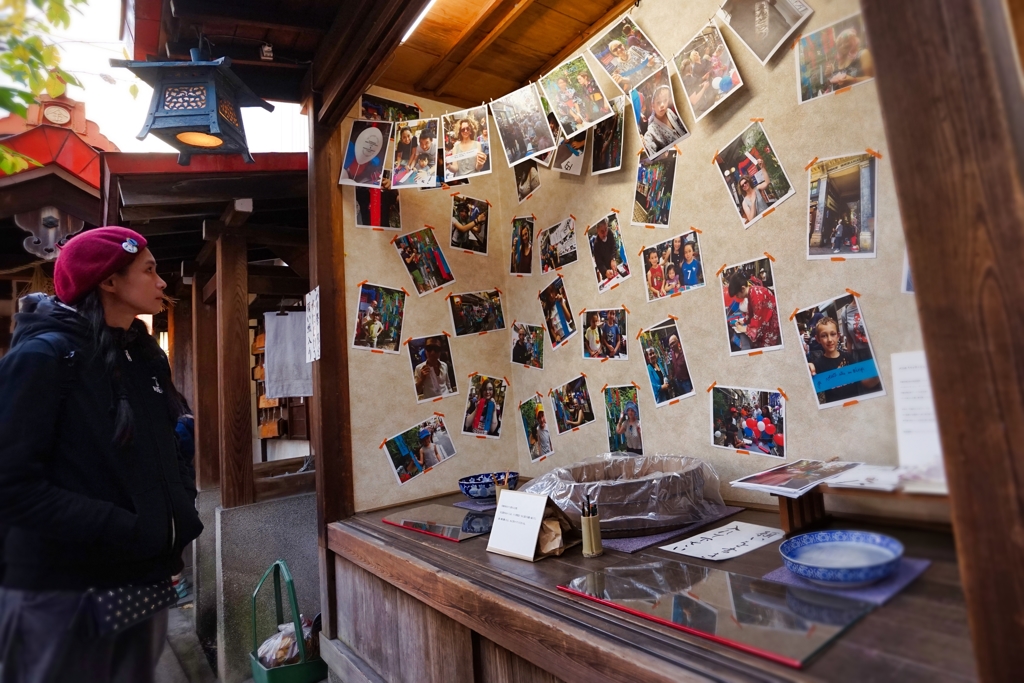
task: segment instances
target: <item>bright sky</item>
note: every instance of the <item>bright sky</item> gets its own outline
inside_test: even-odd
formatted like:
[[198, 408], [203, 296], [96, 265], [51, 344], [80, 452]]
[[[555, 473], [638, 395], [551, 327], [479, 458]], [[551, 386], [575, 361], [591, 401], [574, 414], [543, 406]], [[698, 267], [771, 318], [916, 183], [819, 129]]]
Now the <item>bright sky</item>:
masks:
[[[119, 39], [120, 0], [90, 0], [80, 15], [72, 11], [72, 23], [68, 31], [59, 31], [51, 38], [63, 51], [61, 67], [77, 76], [84, 88], [70, 87], [66, 95], [85, 104], [87, 118], [97, 123], [101, 132], [116, 144], [122, 152], [174, 152], [172, 148], [153, 136], [140, 141], [135, 138], [144, 124], [153, 90], [125, 69], [109, 67], [110, 58], [124, 59], [123, 46]], [[308, 152], [307, 118], [300, 114], [300, 104], [274, 103], [275, 111], [270, 113], [258, 108], [241, 109], [249, 147], [251, 152]], [[138, 98], [132, 98], [128, 90], [134, 82], [139, 86]], [[115, 79], [115, 84], [107, 83], [100, 77], [104, 74]]]

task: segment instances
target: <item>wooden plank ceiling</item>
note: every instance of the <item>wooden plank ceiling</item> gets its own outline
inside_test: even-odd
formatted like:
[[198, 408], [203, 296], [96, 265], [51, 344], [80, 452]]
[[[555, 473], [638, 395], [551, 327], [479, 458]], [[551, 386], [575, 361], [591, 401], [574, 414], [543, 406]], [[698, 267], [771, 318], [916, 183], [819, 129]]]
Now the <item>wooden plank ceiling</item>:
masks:
[[598, 31], [634, 5], [634, 0], [438, 0], [409, 40], [397, 48], [376, 81], [380, 86], [461, 106], [470, 106], [503, 96], [545, 73], [586, 42]]

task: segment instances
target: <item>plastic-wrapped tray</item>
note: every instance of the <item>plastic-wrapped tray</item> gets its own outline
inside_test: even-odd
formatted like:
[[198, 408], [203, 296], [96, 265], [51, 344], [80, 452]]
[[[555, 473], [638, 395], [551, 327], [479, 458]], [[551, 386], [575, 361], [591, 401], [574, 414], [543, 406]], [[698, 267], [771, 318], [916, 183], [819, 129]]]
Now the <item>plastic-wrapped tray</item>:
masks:
[[615, 538], [661, 533], [715, 516], [724, 505], [719, 490], [719, 478], [712, 466], [701, 460], [685, 456], [664, 454], [641, 456], [624, 453], [609, 453], [592, 457], [569, 466], [555, 469], [533, 480], [523, 490], [533, 493], [546, 494], [568, 515], [575, 527], [579, 530], [581, 512], [586, 496], [599, 505], [601, 533], [604, 537]]

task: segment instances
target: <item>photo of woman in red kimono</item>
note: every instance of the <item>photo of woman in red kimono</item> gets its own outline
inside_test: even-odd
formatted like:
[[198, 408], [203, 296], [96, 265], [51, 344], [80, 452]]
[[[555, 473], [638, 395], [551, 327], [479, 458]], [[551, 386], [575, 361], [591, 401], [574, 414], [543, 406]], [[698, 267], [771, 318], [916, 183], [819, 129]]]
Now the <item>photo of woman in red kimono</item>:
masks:
[[732, 330], [738, 335], [746, 335], [750, 342], [750, 350], [761, 350], [780, 347], [782, 343], [775, 293], [756, 278], [750, 277], [741, 269], [733, 273], [729, 280], [729, 295], [739, 302], [741, 311], [745, 305], [746, 313], [745, 320], [733, 323]]

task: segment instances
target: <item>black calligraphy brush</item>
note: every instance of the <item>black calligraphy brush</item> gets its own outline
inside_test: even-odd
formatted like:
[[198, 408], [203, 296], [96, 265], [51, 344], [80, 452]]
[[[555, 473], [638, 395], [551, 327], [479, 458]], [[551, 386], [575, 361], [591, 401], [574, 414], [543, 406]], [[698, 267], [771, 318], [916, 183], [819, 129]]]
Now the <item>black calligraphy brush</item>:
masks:
[[590, 515], [590, 511], [591, 507], [589, 495], [585, 495], [585, 507], [583, 511], [583, 517], [587, 517]]

